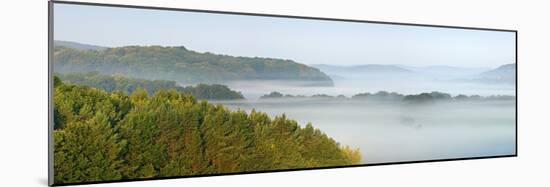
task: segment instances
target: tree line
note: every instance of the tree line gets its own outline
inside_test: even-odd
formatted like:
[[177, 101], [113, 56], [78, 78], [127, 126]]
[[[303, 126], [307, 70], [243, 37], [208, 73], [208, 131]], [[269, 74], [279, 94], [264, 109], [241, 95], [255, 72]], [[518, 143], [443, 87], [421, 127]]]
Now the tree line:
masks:
[[133, 93], [136, 89], [141, 88], [145, 90], [150, 94], [152, 94], [160, 90], [164, 89], [168, 90], [173, 88], [177, 91], [192, 94], [196, 99], [217, 100], [225, 100], [244, 99], [244, 96], [239, 92], [229, 89], [226, 85], [214, 84], [209, 85], [205, 84], [199, 84], [195, 86], [187, 86], [183, 87], [178, 85], [175, 81], [159, 80], [151, 80], [131, 78], [121, 75], [103, 75], [98, 72], [75, 72], [71, 73], [63, 74], [58, 73], [56, 74], [61, 80], [70, 83], [89, 86], [102, 89], [108, 92], [121, 91], [127, 93]]
[[197, 101], [192, 95], [174, 90], [160, 89], [151, 95], [140, 87], [130, 94], [119, 91], [108, 92], [95, 88], [63, 82], [59, 77], [54, 77], [54, 179], [56, 184], [133, 179], [240, 172], [347, 165], [358, 164], [361, 160], [360, 150], [343, 146], [310, 124], [300, 127], [297, 122], [283, 115], [272, 118], [265, 113], [254, 110], [248, 113], [241, 110], [231, 111], [221, 105], [214, 105], [204, 101]]
[[330, 99], [342, 99], [365, 100], [390, 101], [412, 103], [422, 103], [438, 101], [471, 101], [494, 100], [514, 100], [516, 96], [502, 95], [481, 96], [479, 95], [467, 95], [461, 94], [454, 96], [450, 94], [442, 92], [432, 91], [434, 92], [426, 92], [418, 94], [413, 94], [407, 95], [401, 94], [394, 92], [380, 91], [375, 93], [368, 93], [370, 92], [356, 94], [351, 97], [347, 97], [343, 95], [339, 95], [335, 96], [324, 94], [315, 94], [310, 96], [300, 95], [285, 94], [275, 91], [268, 94], [262, 95], [259, 99], [282, 99], [305, 98]]

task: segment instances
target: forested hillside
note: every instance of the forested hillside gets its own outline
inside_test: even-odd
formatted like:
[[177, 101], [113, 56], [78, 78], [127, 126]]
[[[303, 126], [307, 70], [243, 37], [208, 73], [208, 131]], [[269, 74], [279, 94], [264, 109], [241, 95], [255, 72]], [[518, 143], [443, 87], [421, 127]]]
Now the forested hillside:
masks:
[[131, 77], [155, 80], [173, 80], [182, 83], [221, 83], [229, 81], [246, 80], [270, 80], [301, 81], [316, 85], [333, 86], [332, 78], [315, 68], [289, 60], [253, 57], [238, 57], [208, 53], [201, 53], [189, 50], [184, 47], [140, 46], [132, 46], [102, 49], [104, 50], [77, 49], [60, 46], [56, 46], [54, 50], [54, 61], [55, 71], [60, 73], [90, 71], [97, 71], [107, 75], [120, 74]]
[[54, 83], [54, 121], [55, 125], [54, 136], [54, 168], [56, 184], [178, 176], [299, 168], [348, 165], [360, 163], [361, 157], [359, 150], [340, 145], [334, 140], [310, 124], [300, 128], [296, 121], [288, 119], [283, 115], [273, 118], [261, 112], [230, 111], [221, 105], [214, 105], [204, 101], [199, 102], [189, 94], [161, 89], [151, 96], [144, 90], [138, 89], [130, 95], [119, 92], [110, 93], [96, 88], [65, 83], [55, 76]]
[[56, 74], [61, 80], [70, 83], [89, 86], [102, 89], [108, 92], [119, 91], [126, 93], [133, 93], [137, 88], [141, 88], [145, 90], [150, 94], [152, 94], [162, 89], [168, 90], [173, 89], [179, 92], [188, 93], [192, 95], [197, 99], [216, 100], [224, 100], [245, 99], [241, 93], [232, 90], [224, 85], [214, 84], [210, 85], [204, 84], [199, 84], [195, 86], [188, 86], [184, 87], [178, 86], [175, 81], [157, 80], [150, 80], [129, 78], [121, 75], [116, 75], [112, 76], [102, 75], [97, 72], [87, 72], [83, 73], [75, 72], [76, 73]]

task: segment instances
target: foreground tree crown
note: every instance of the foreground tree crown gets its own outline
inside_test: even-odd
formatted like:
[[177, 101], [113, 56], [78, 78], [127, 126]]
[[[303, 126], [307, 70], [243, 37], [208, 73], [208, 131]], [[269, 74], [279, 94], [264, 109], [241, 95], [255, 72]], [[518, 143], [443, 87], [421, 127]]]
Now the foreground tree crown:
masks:
[[161, 89], [151, 96], [144, 90], [139, 88], [129, 95], [125, 93], [116, 91], [111, 93], [95, 88], [68, 84], [55, 77], [54, 84], [54, 168], [56, 184], [164, 177], [259, 171], [299, 168], [324, 167], [357, 164], [361, 161], [360, 150], [341, 145], [310, 124], [300, 127], [296, 121], [288, 119], [283, 115], [272, 118], [262, 112], [252, 111], [248, 113], [241, 110], [231, 111], [221, 105], [214, 105], [204, 101], [198, 101], [190, 94]]

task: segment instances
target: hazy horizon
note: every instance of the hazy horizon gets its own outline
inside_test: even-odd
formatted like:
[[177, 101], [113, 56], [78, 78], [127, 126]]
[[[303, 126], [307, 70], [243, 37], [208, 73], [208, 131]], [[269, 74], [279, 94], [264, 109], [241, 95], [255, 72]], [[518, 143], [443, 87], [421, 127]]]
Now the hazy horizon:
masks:
[[[383, 65], [400, 67], [404, 68], [411, 67], [419, 68], [430, 67], [445, 67], [468, 68], [479, 68], [492, 69], [497, 68], [503, 65], [511, 64], [515, 64], [515, 62], [510, 62], [512, 63], [507, 63], [498, 65], [494, 67], [490, 66], [471, 66], [449, 65], [443, 64], [421, 65], [397, 64], [378, 64], [374, 63], [358, 64], [333, 64], [317, 63], [305, 64], [310, 66], [323, 65], [335, 66], [340, 67], [351, 67], [369, 65]], [[238, 57], [247, 57], [272, 58], [290, 60], [294, 59], [289, 59], [273, 57], [253, 56], [243, 56], [227, 54], [219, 53], [211, 51], [200, 51], [191, 49], [184, 45], [154, 45], [156, 44], [150, 45], [133, 45], [111, 46], [107, 46], [99, 45], [91, 43], [86, 43], [77, 41], [59, 40], [54, 41], [69, 42], [76, 43], [86, 45], [90, 45], [98, 47], [114, 48], [119, 47], [137, 46], [146, 47], [151, 46], [174, 47], [184, 47], [188, 50], [197, 52], [202, 53], [210, 53], [218, 55], [228, 55]]]
[[183, 46], [194, 51], [236, 56], [290, 59], [307, 65], [326, 64], [345, 66], [371, 64], [417, 66], [417, 67], [430, 66], [481, 67], [495, 68], [505, 64], [515, 63], [515, 33], [511, 32], [474, 30], [382, 24], [343, 22], [236, 15], [205, 13], [138, 9], [56, 4], [54, 20], [54, 39], [108, 47], [117, 47], [133, 45], [146, 46], [152, 45], [171, 46]]

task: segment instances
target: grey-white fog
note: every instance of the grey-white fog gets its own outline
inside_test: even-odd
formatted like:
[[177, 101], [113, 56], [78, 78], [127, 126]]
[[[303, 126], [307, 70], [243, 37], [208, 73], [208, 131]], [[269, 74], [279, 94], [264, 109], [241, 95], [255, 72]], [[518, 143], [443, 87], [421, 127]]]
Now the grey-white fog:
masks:
[[284, 114], [304, 125], [310, 122], [342, 144], [349, 145], [360, 149], [363, 157], [363, 163], [376, 163], [406, 161], [505, 155], [515, 154], [515, 101], [511, 100], [448, 102], [444, 101], [428, 104], [410, 104], [398, 102], [369, 101], [365, 100], [361, 101], [332, 99], [307, 99], [273, 99], [230, 101], [220, 102], [232, 109], [242, 109], [248, 111], [255, 109], [265, 112], [272, 116]]
[[[423, 103], [409, 103], [401, 101], [384, 101], [373, 99], [351, 99], [350, 97], [359, 93], [383, 91], [396, 92], [405, 95], [436, 91], [448, 93], [454, 96], [459, 94], [487, 96], [496, 95], [506, 95], [515, 96], [515, 84], [485, 81], [476, 76], [484, 72], [478, 68], [477, 72], [456, 75], [451, 78], [439, 78], [423, 74], [405, 72], [362, 75], [355, 73], [330, 74], [334, 82], [334, 87], [303, 86], [304, 84], [293, 82], [258, 81], [234, 82], [227, 84], [230, 88], [241, 92], [247, 99], [235, 101], [216, 101], [232, 109], [256, 110], [265, 112], [272, 116], [285, 114], [291, 119], [295, 119], [303, 126], [309, 122], [339, 142], [360, 149], [364, 163], [380, 163], [440, 159], [506, 155], [514, 154], [516, 149], [515, 141], [515, 99], [452, 100]], [[316, 94], [343, 95], [348, 98], [296, 98], [260, 99], [260, 96], [276, 91], [286, 94], [310, 96]]]
[[493, 95], [515, 95], [515, 64], [508, 64], [494, 69], [488, 68], [467, 68], [448, 66], [436, 66], [420, 67], [389, 65], [371, 65], [351, 66], [313, 65], [331, 77], [334, 83], [333, 87], [317, 86], [308, 86], [309, 82], [269, 81], [241, 81], [229, 82], [223, 83], [235, 90], [241, 91], [246, 98], [255, 99], [265, 94], [276, 91], [286, 94], [301, 95], [325, 94], [332, 95], [344, 95], [350, 97], [359, 93], [384, 91], [395, 92], [402, 94], [418, 94], [424, 92], [438, 91], [456, 95], [460, 94], [488, 96]]

